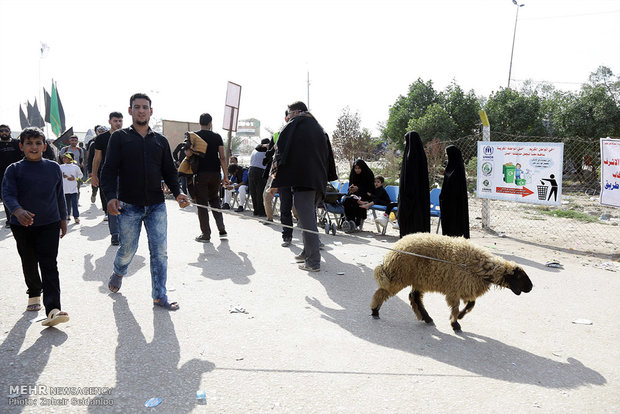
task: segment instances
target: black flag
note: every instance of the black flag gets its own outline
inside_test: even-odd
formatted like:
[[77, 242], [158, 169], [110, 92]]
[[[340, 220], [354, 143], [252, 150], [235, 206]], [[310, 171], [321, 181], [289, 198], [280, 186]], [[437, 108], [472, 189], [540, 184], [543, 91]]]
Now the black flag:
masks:
[[20, 123], [22, 130], [30, 126], [30, 125], [21, 105], [20, 103], [19, 107], [19, 111]]
[[73, 131], [73, 127], [71, 127], [60, 135], [57, 139], [53, 141], [53, 145], [57, 147], [56, 148], [60, 150], [64, 147], [69, 145], [69, 138], [73, 135], [74, 135]]
[[31, 120], [30, 118], [30, 122], [31, 126], [35, 126], [39, 128], [44, 128], [45, 126], [45, 122], [38, 108], [37, 101], [35, 97], [35, 99], [33, 109], [33, 116]]
[[45, 122], [50, 123], [50, 108], [51, 98], [48, 92], [43, 87], [44, 93], [45, 113], [45, 119], [44, 117]]

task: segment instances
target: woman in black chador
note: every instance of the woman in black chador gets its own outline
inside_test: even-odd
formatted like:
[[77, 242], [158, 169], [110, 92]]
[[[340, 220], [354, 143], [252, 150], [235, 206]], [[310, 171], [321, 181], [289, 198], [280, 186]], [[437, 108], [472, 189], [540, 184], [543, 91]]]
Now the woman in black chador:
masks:
[[359, 206], [362, 204], [371, 201], [374, 190], [374, 174], [368, 166], [361, 158], [354, 162], [353, 167], [350, 173], [349, 184], [349, 194], [343, 202], [345, 213], [348, 220], [353, 220], [358, 227], [367, 217], [367, 210]]
[[441, 220], [442, 234], [448, 236], [462, 236], [470, 239], [467, 188], [464, 163], [460, 149], [455, 146], [451, 145], [446, 148], [448, 160], [447, 166], [445, 170], [443, 184], [439, 198], [440, 202]]
[[419, 134], [416, 132], [412, 131], [405, 134], [405, 150], [401, 168], [399, 190], [398, 217], [399, 228], [401, 237], [411, 233], [424, 232], [430, 232], [430, 195], [427, 160]]

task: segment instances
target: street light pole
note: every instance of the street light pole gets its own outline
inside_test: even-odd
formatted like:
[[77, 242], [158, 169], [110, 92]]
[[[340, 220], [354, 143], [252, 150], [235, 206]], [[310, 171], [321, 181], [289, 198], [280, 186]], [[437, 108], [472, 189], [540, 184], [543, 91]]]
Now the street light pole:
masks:
[[517, 26], [519, 9], [525, 5], [526, 4], [518, 4], [517, 0], [512, 0], [513, 4], [517, 6], [515, 21], [513, 35], [513, 37], [511, 55], [509, 71], [508, 82], [507, 88], [510, 89], [511, 74], [513, 57], [514, 51], [514, 47], [516, 35], [516, 30]]

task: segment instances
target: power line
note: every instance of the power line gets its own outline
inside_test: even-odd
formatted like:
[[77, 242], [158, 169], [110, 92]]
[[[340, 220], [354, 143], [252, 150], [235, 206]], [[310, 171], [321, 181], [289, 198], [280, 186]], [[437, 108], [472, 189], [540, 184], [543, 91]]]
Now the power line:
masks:
[[568, 15], [548, 16], [538, 17], [522, 18], [521, 20], [525, 21], [526, 20], [530, 21], [537, 20], [543, 20], [556, 19], [567, 18], [587, 16], [603, 15], [607, 15], [616, 13], [620, 13], [620, 10], [613, 10], [609, 11], [592, 13], [588, 13]]
[[540, 81], [529, 79], [526, 80], [512, 79], [512, 81], [521, 82], [543, 83], [561, 84], [580, 85], [584, 84], [584, 82], [572, 82], [556, 81], [552, 81], [544, 80]]

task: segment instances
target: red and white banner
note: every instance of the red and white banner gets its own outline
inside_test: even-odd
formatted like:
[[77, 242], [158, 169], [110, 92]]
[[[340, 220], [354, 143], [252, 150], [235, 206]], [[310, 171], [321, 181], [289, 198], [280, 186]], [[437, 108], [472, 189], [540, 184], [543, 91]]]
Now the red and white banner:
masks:
[[615, 139], [600, 139], [601, 151], [601, 181], [600, 204], [605, 205], [620, 207], [620, 139]]

